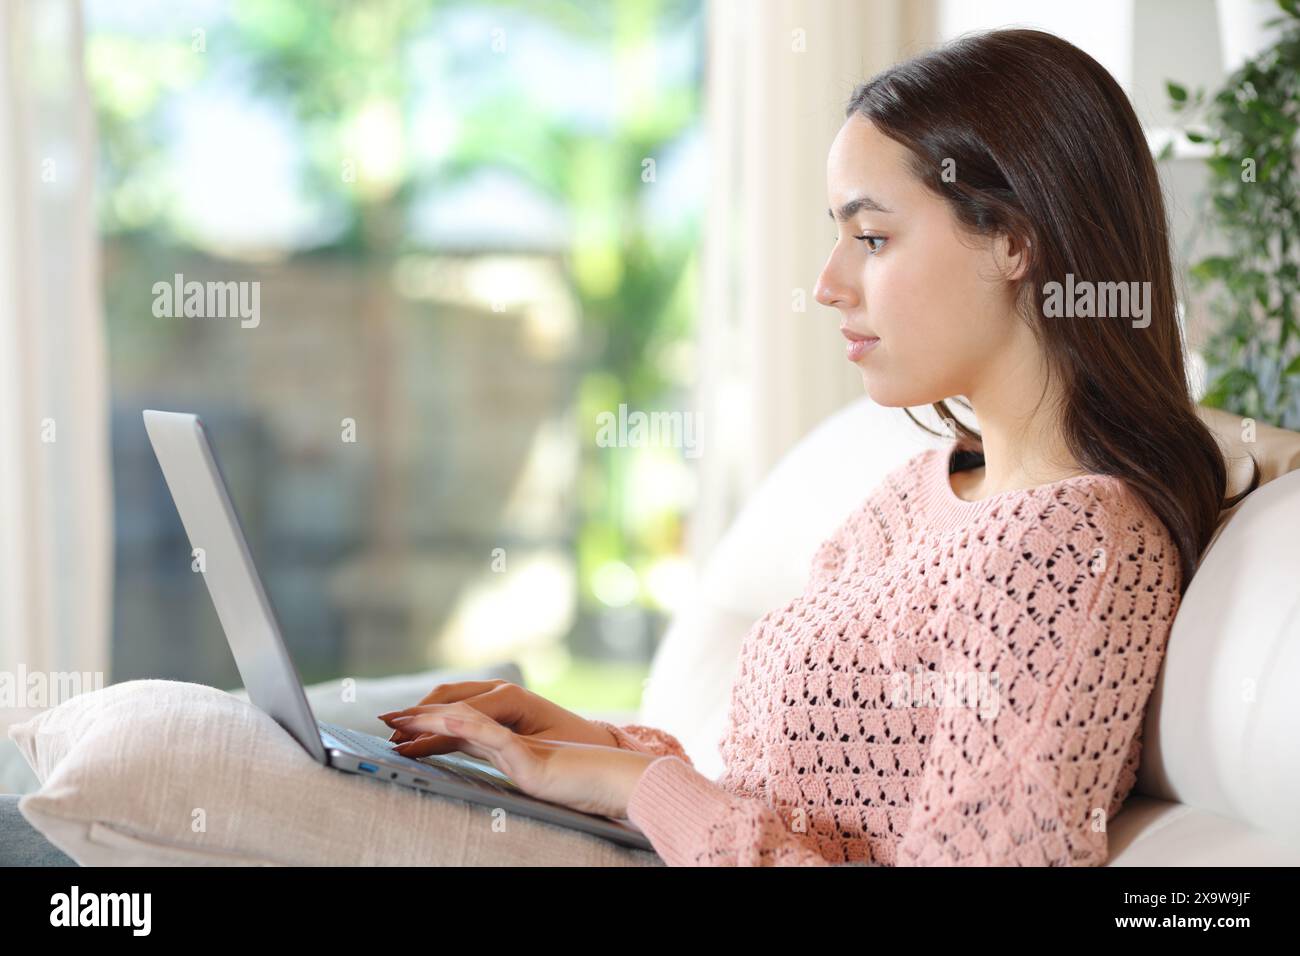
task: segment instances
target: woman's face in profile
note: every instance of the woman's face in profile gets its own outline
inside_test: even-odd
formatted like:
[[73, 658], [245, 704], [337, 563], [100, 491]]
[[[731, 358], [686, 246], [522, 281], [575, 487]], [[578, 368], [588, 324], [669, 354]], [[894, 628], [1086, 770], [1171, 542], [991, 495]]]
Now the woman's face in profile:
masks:
[[[814, 290], [817, 301], [840, 311], [840, 324], [857, 333], [881, 340], [855, 360], [871, 399], [884, 407], [916, 407], [957, 395], [973, 396], [982, 382], [1003, 379], [1038, 354], [1029, 326], [1014, 316], [1013, 285], [1007, 280], [1019, 259], [1006, 259], [1006, 240], [980, 241], [961, 231], [947, 203], [918, 180], [907, 163], [910, 152], [857, 113], [844, 122], [831, 147], [827, 163], [828, 199], [836, 220], [834, 244]], [[949, 177], [960, 178], [961, 170], [950, 166]], [[1024, 367], [1022, 381], [1032, 377], [1032, 368]]]

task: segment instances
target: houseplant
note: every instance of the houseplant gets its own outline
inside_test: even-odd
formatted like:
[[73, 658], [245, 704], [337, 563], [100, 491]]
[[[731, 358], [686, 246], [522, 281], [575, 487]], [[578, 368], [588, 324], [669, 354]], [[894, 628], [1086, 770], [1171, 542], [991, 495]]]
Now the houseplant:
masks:
[[1174, 81], [1166, 84], [1172, 108], [1191, 117], [1183, 132], [1190, 142], [1209, 144], [1208, 227], [1225, 245], [1224, 251], [1197, 260], [1189, 270], [1193, 286], [1210, 294], [1207, 303], [1216, 324], [1204, 347], [1207, 389], [1200, 403], [1292, 430], [1300, 429], [1300, 326], [1297, 315], [1300, 296], [1300, 171], [1296, 166], [1300, 142], [1300, 0], [1276, 0], [1281, 14], [1268, 23], [1277, 28], [1275, 40], [1232, 72], [1219, 90], [1209, 95], [1199, 88], [1192, 94]]

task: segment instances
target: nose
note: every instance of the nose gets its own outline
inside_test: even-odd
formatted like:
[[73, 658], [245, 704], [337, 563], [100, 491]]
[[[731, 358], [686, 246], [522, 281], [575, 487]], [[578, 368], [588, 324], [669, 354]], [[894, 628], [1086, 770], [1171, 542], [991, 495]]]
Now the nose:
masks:
[[836, 254], [832, 252], [818, 278], [815, 288], [814, 298], [822, 305], [843, 309], [857, 307], [858, 300], [851, 283], [840, 279], [836, 267]]

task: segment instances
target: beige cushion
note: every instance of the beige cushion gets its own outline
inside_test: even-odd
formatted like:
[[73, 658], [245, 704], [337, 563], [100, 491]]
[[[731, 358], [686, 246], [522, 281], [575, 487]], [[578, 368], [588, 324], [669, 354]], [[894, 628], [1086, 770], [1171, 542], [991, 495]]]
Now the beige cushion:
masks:
[[661, 863], [656, 855], [528, 817], [493, 813], [493, 808], [342, 773], [317, 764], [272, 718], [235, 695], [203, 685], [157, 680], [125, 682], [73, 698], [8, 731], [42, 782], [41, 789], [21, 799], [18, 809], [47, 838], [81, 865], [651, 865]]
[[[387, 738], [389, 731], [376, 715], [409, 706], [419, 700], [439, 683], [469, 680], [501, 679], [524, 685], [524, 677], [518, 664], [512, 660], [458, 669], [441, 668], [377, 678], [345, 678], [321, 682], [304, 688], [312, 712], [317, 720]], [[40, 782], [8, 735], [0, 735], [0, 794], [25, 794], [39, 789]], [[44, 708], [31, 708], [11, 715], [0, 709], [0, 731], [32, 718]], [[249, 694], [242, 688], [230, 692], [246, 702]], [[632, 717], [624, 715], [619, 718], [621, 722], [629, 722]]]
[[1248, 485], [1251, 473], [1251, 455], [1260, 464], [1261, 485], [1293, 470], [1300, 469], [1300, 433], [1259, 422], [1255, 422], [1253, 441], [1246, 441], [1245, 418], [1222, 410], [1197, 406], [1198, 414], [1215, 435], [1224, 453], [1230, 470], [1229, 495], [1238, 492]]
[[[1252, 473], [1252, 457], [1260, 468], [1260, 486], [1294, 470], [1300, 469], [1300, 433], [1257, 422], [1253, 426], [1253, 436], [1245, 426], [1246, 421], [1243, 417], [1221, 410], [1197, 405], [1197, 412], [1216, 438], [1224, 455], [1228, 473], [1226, 497], [1231, 497], [1249, 486]], [[1218, 526], [1207, 548], [1212, 545], [1232, 517], [1240, 510], [1244, 501], [1221, 511]]]

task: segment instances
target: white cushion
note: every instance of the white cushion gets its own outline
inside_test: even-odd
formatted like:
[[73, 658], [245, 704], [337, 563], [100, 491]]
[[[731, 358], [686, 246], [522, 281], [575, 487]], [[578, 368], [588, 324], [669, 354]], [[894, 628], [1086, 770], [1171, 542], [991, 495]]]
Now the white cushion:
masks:
[[1144, 754], [1136, 789], [1151, 796], [1183, 803], [1242, 821], [1257, 828], [1280, 833], [1300, 833], [1300, 677], [1300, 471], [1293, 471], [1267, 482], [1242, 502], [1203, 558], [1180, 607], [1169, 638], [1164, 664], [1146, 713]]
[[1126, 800], [1123, 808], [1108, 824], [1108, 866], [1300, 866], [1300, 838], [1253, 828], [1240, 821], [1205, 810], [1138, 794]]
[[8, 731], [41, 780], [41, 788], [18, 802], [25, 819], [81, 865], [634, 865], [659, 863], [654, 853], [624, 848], [598, 837], [518, 815], [494, 815], [493, 808], [339, 772], [317, 763], [267, 714], [230, 693], [202, 685], [168, 681], [128, 681], [69, 699]]

